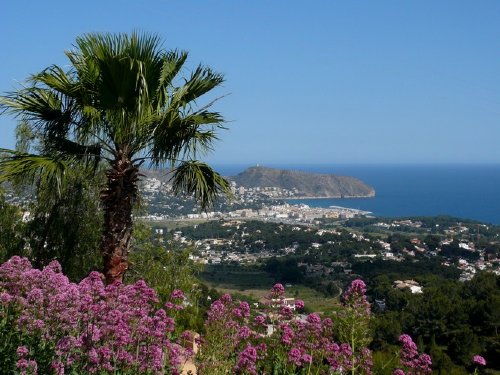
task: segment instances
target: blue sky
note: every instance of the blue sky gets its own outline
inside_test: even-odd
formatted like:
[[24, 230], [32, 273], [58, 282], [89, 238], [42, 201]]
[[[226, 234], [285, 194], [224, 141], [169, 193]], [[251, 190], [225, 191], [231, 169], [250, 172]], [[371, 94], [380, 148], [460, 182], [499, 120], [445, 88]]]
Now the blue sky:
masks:
[[[500, 163], [500, 1], [423, 0], [407, 1], [368, 0], [364, 1], [223, 0], [191, 1], [187, 0], [125, 1], [3, 1], [0, 10], [0, 34], [2, 38], [2, 57], [0, 61], [0, 92], [10, 91], [28, 76], [52, 64], [68, 64], [63, 52], [71, 47], [76, 36], [95, 31], [126, 32], [140, 30], [159, 33], [167, 49], [179, 48], [190, 51], [191, 67], [203, 62], [226, 76], [226, 82], [218, 94], [230, 94], [215, 105], [229, 121], [229, 130], [222, 132], [215, 150], [206, 160], [216, 164], [442, 163]], [[3, 115], [0, 119], [0, 147], [13, 148], [15, 120]]]

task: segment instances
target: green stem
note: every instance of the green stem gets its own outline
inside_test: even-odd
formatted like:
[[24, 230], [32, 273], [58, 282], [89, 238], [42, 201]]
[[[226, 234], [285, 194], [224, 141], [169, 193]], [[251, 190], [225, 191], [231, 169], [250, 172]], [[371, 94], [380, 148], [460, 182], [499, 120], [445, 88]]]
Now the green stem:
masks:
[[351, 348], [352, 352], [351, 363], [352, 367], [351, 374], [354, 375], [355, 375], [355, 368], [354, 364], [355, 352], [355, 345], [354, 328], [352, 324], [351, 326]]

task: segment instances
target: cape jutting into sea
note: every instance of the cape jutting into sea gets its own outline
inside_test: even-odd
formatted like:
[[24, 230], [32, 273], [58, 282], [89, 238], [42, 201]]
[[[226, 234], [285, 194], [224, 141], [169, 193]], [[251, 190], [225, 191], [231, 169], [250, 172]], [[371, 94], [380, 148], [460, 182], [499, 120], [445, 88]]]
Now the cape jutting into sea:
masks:
[[[264, 165], [267, 167], [319, 173], [329, 173], [356, 177], [375, 188], [376, 194], [375, 198], [343, 199], [318, 199], [290, 200], [289, 203], [298, 204], [306, 204], [313, 207], [343, 206], [372, 212], [374, 216], [385, 217], [427, 216], [448, 215], [460, 218], [477, 220], [485, 223], [500, 224], [500, 165], [490, 165]], [[216, 166], [219, 172], [226, 176], [236, 175], [251, 165], [226, 165]]]

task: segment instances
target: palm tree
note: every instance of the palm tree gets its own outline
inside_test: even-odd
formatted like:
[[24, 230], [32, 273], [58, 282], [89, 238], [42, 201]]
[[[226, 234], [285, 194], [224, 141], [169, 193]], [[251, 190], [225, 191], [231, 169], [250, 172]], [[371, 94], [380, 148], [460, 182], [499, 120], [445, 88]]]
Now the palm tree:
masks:
[[187, 78], [179, 77], [188, 56], [187, 52], [163, 50], [156, 35], [134, 33], [130, 34], [87, 34], [77, 38], [74, 49], [66, 52], [71, 65], [67, 69], [54, 65], [29, 78], [28, 86], [0, 97], [0, 105], [3, 110], [20, 117], [43, 137], [37, 155], [1, 149], [5, 156], [0, 162], [0, 180], [29, 177], [51, 182], [57, 192], [72, 169], [85, 167], [97, 171], [97, 165], [106, 165], [106, 184], [101, 193], [100, 198], [104, 213], [104, 220], [101, 246], [106, 282], [122, 280], [128, 265], [128, 254], [133, 225], [132, 210], [138, 198], [138, 184], [141, 166], [146, 162], [155, 167], [168, 166], [172, 169], [172, 186], [175, 194], [184, 193], [194, 195], [204, 209], [211, 205], [219, 193], [230, 191], [227, 181], [206, 164], [198, 160], [200, 154], [212, 149], [213, 143], [217, 138], [216, 130], [223, 129], [223, 116], [209, 109], [216, 99], [203, 106], [197, 106], [199, 98], [222, 84], [223, 76], [202, 65], [195, 68]]

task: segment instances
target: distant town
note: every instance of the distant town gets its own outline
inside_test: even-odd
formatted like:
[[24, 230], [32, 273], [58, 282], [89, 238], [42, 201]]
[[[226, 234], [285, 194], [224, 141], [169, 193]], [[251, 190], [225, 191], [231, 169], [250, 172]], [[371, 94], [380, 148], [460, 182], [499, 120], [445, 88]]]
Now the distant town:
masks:
[[[416, 219], [412, 218], [396, 219], [373, 217], [370, 212], [342, 207], [317, 208], [302, 204], [289, 204], [285, 200], [297, 198], [299, 192], [295, 189], [285, 189], [277, 187], [242, 187], [231, 181], [232, 199], [221, 198], [212, 211], [202, 213], [192, 197], [175, 197], [169, 182], [153, 177], [147, 177], [141, 183], [144, 205], [137, 218], [149, 223], [154, 229], [154, 234], [163, 241], [174, 241], [181, 245], [192, 248], [191, 260], [208, 265], [229, 264], [249, 265], [262, 263], [271, 258], [284, 258], [292, 256], [305, 277], [313, 276], [327, 279], [335, 275], [355, 275], [353, 264], [378, 260], [398, 262], [416, 262], [432, 259], [439, 260], [442, 266], [460, 271], [459, 281], [471, 280], [478, 271], [490, 271], [500, 276], [500, 228], [475, 222], [462, 223], [451, 217], [435, 223], [432, 218]], [[7, 192], [7, 200], [25, 207], [28, 200]], [[169, 231], [164, 223], [176, 223], [185, 227]], [[412, 290], [420, 290], [407, 283], [396, 283], [399, 288], [407, 287]], [[202, 235], [195, 235], [197, 229], [207, 226]], [[29, 220], [30, 212], [24, 212], [24, 221]], [[265, 226], [274, 225], [272, 234]], [[224, 235], [214, 235], [222, 229]]]
[[235, 219], [239, 218], [272, 220], [291, 223], [313, 224], [317, 219], [331, 218], [344, 219], [370, 215], [370, 212], [354, 209], [341, 207], [319, 208], [314, 208], [304, 204], [294, 205], [286, 203], [285, 199], [295, 199], [300, 195], [296, 188], [291, 190], [275, 187], [249, 187], [237, 186], [235, 182], [231, 182], [233, 199], [219, 202], [219, 211], [201, 212], [192, 199], [188, 198], [174, 198], [171, 194], [171, 185], [156, 178], [148, 178], [143, 181], [143, 190], [145, 198], [149, 205], [148, 209], [149, 213], [141, 217], [148, 221], [197, 219], [226, 218]]
[[[139, 217], [151, 223], [159, 237], [167, 235], [161, 224], [171, 220], [191, 225], [170, 232], [170, 236], [165, 238], [193, 249], [191, 257], [195, 262], [206, 264], [237, 264], [244, 265], [261, 263], [270, 258], [293, 256], [298, 260], [297, 265], [306, 276], [326, 277], [340, 273], [347, 275], [353, 274], [353, 263], [380, 260], [398, 262], [417, 262], [427, 259], [439, 259], [442, 266], [460, 270], [460, 281], [470, 280], [479, 271], [489, 270], [500, 276], [499, 245], [499, 228], [479, 223], [462, 223], [450, 218], [439, 223], [427, 220], [374, 218], [370, 212], [341, 207], [319, 208], [310, 207], [304, 204], [289, 204], [284, 200], [296, 197], [297, 191], [273, 187], [262, 187], [246, 188], [232, 183], [233, 199], [220, 201], [214, 211], [200, 213], [192, 198], [172, 198], [170, 185], [155, 178], [146, 178], [143, 183], [143, 191], [149, 212]], [[422, 291], [418, 285], [401, 281], [395, 284], [399, 288], [407, 288], [417, 293]], [[266, 225], [273, 225], [272, 233], [266, 229]], [[346, 248], [350, 249], [349, 254], [341, 251]]]

